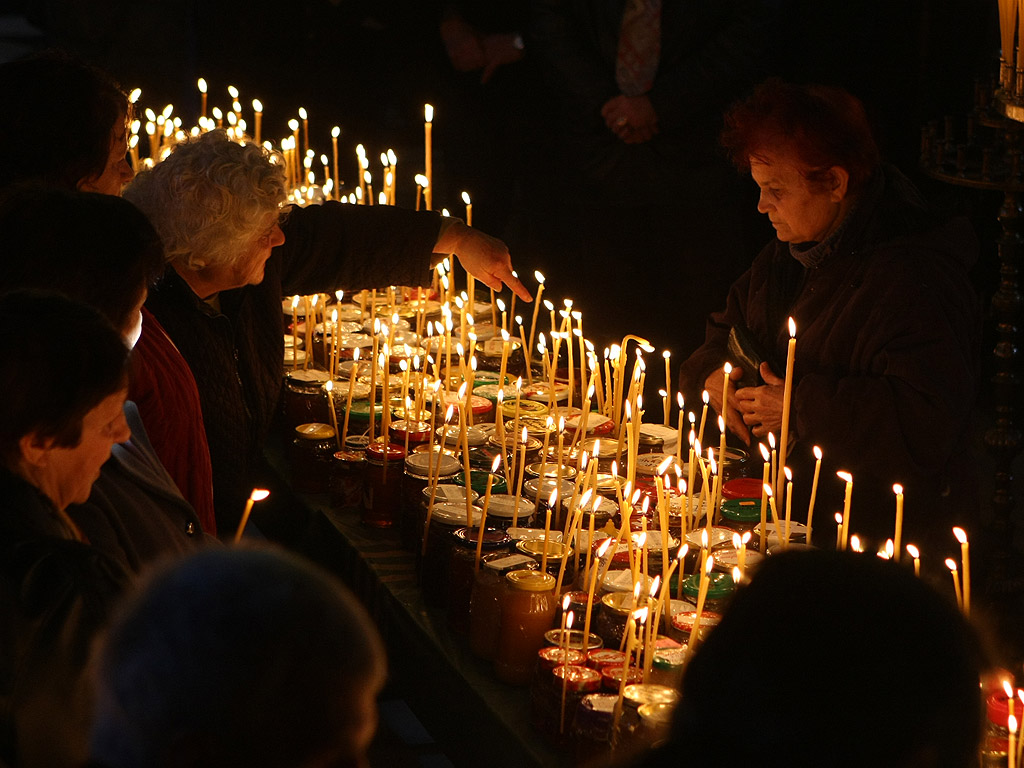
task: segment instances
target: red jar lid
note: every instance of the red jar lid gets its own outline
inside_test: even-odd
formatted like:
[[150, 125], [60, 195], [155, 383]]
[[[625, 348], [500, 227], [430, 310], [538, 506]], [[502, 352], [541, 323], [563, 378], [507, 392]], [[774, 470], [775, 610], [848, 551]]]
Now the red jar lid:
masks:
[[986, 703], [987, 717], [989, 721], [1002, 727], [1007, 727], [1009, 713], [1008, 706], [1008, 699], [1004, 692], [1000, 691], [994, 693], [987, 698]]
[[762, 494], [763, 488], [762, 484], [759, 478], [735, 478], [724, 483], [722, 487], [722, 497], [725, 499], [756, 499], [760, 500]]
[[492, 411], [494, 407], [493, 403], [486, 398], [476, 395], [472, 395], [470, 398], [470, 406], [474, 416], [486, 414]]
[[538, 650], [538, 662], [543, 670], [550, 671], [565, 664], [567, 658], [570, 665], [582, 665], [585, 659], [584, 655], [579, 650], [569, 649], [567, 654], [565, 648], [549, 646]]
[[[622, 666], [606, 666], [600, 671], [603, 687], [607, 690], [618, 691], [623, 674], [623, 670]], [[643, 676], [642, 670], [637, 667], [629, 667], [627, 672], [626, 681], [627, 685], [634, 684], [642, 682]]]
[[367, 446], [366, 453], [368, 459], [383, 462], [385, 458], [385, 452], [388, 461], [398, 461], [404, 459], [405, 455], [405, 451], [402, 446], [391, 443], [376, 442]]
[[564, 679], [567, 690], [577, 693], [589, 693], [596, 692], [600, 689], [602, 677], [598, 672], [590, 668], [581, 665], [557, 666], [553, 671], [557, 685], [561, 685]]
[[429, 440], [431, 436], [430, 426], [429, 422], [421, 421], [410, 421], [404, 419], [391, 423], [389, 433], [392, 439], [398, 442], [404, 442], [407, 436], [410, 443], [413, 444], [423, 443]]
[[612, 649], [598, 649], [589, 652], [587, 658], [587, 665], [594, 669], [599, 670], [611, 666], [621, 668], [625, 660], [625, 653]]
[[[687, 636], [692, 630], [696, 617], [696, 610], [679, 612], [672, 617], [672, 624], [673, 628]], [[701, 629], [717, 625], [722, 618], [722, 614], [712, 611], [704, 609], [701, 614]]]

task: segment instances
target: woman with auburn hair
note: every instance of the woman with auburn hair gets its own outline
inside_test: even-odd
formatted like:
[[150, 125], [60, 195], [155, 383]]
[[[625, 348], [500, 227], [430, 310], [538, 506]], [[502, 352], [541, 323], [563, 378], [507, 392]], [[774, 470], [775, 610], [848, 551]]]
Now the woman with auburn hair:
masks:
[[[856, 477], [854, 530], [879, 543], [893, 534], [892, 483], [903, 484], [907, 501], [903, 541], [947, 536], [952, 521], [970, 522], [976, 507], [973, 464], [966, 439], [976, 391], [980, 333], [979, 305], [967, 274], [977, 255], [977, 240], [965, 219], [945, 219], [932, 211], [908, 179], [880, 158], [861, 102], [841, 89], [771, 80], [727, 112], [722, 140], [738, 169], [748, 171], [760, 188], [758, 210], [768, 216], [777, 234], [730, 290], [724, 309], [709, 316], [705, 343], [681, 366], [681, 386], [691, 397], [707, 388], [716, 411], [727, 414], [727, 427], [746, 445], [780, 432], [790, 316], [796, 321], [797, 337], [788, 448], [799, 492], [792, 509], [806, 510], [813, 461], [811, 446], [820, 445], [832, 470], [846, 469]], [[817, 505], [830, 515], [842, 484], [822, 482]], [[741, 364], [736, 351], [730, 352], [730, 335], [744, 342], [755, 366]], [[733, 363], [726, 404], [722, 400], [724, 362]]]

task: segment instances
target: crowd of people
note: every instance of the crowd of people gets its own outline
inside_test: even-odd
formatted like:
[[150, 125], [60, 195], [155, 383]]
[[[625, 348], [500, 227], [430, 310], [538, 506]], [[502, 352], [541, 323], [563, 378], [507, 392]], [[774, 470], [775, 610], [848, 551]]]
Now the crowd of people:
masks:
[[[436, 261], [451, 253], [482, 283], [529, 299], [503, 242], [436, 212], [328, 203], [285, 211], [285, 174], [268, 149], [212, 131], [183, 143], [154, 168], [135, 175], [124, 155], [131, 104], [108, 75], [70, 57], [48, 54], [0, 66], [0, 169], [0, 318], [4, 395], [0, 413], [0, 766], [359, 765], [375, 728], [375, 698], [387, 674], [383, 646], [368, 616], [342, 584], [284, 548], [227, 546], [252, 487], [280, 482], [263, 454], [282, 385], [281, 297], [342, 283], [353, 288], [426, 284]], [[723, 143], [761, 189], [758, 210], [767, 214], [778, 234], [729, 291], [725, 310], [710, 316], [705, 343], [682, 367], [685, 390], [706, 388], [738, 438], [747, 443], [778, 427], [787, 316], [801, 325], [793, 431], [795, 446], [827, 442], [871, 488], [897, 467], [920, 500], [906, 520], [925, 539], [976, 494], [961, 450], [977, 379], [978, 312], [965, 275], [976, 244], [962, 222], [940, 221], [898, 171], [882, 163], [857, 100], [841, 91], [772, 81], [728, 112]], [[899, 566], [870, 558], [811, 552], [770, 558], [690, 663], [672, 740], [646, 764], [672, 764], [678, 749], [697, 750], [700, 764], [884, 764], [962, 766], [976, 754], [981, 719], [977, 682], [985, 660], [971, 630], [947, 601]], [[674, 125], [671, 99], [635, 72], [593, 90], [610, 133], [634, 149]], [[737, 692], [756, 693], [757, 731], [771, 737], [742, 760], [722, 751], [721, 710]], [[722, 366], [729, 332], [742, 326], [762, 352], [759, 371], [733, 369], [737, 385], [721, 403]], [[287, 499], [254, 512], [253, 527], [287, 546], [308, 523]], [[745, 40], [748, 5], [731, 2], [703, 21], [726, 41]], [[864, 752], [846, 749], [826, 715], [854, 716]], [[873, 649], [836, 677], [829, 664], [835, 646], [848, 658]], [[810, 663], [811, 678], [765, 675], [764, 649], [775, 673]], [[890, 684], [889, 708], [872, 707], [878, 679]], [[571, 47], [571, 25], [552, 17], [549, 29]], [[826, 697], [837, 708], [808, 717]], [[55, 116], [54, 104], [81, 106]], [[663, 61], [678, 56], [667, 41]]]

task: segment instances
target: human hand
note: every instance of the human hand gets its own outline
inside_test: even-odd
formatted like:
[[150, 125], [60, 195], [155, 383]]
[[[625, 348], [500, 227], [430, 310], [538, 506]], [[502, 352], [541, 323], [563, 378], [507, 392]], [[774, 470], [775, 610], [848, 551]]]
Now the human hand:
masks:
[[532, 302], [532, 295], [513, 273], [509, 250], [504, 242], [481, 231], [467, 226], [459, 220], [454, 220], [448, 227], [444, 228], [435, 246], [435, 253], [455, 254], [466, 271], [492, 289], [501, 290], [503, 283], [524, 301]]
[[481, 79], [481, 84], [486, 84], [500, 66], [517, 62], [523, 57], [523, 49], [514, 45], [518, 36], [510, 33], [484, 35], [482, 39], [482, 49], [485, 62], [484, 69]]
[[709, 403], [719, 415], [725, 414], [726, 427], [743, 441], [745, 445], [750, 445], [750, 433], [744, 421], [741, 413], [736, 406], [736, 393], [734, 382], [739, 381], [743, 375], [743, 368], [733, 367], [730, 373], [730, 382], [727, 395], [728, 401], [725, 405], [726, 410], [723, 410], [722, 396], [724, 371], [724, 366], [711, 373], [706, 379], [704, 387], [709, 396]]
[[744, 422], [755, 436], [763, 439], [770, 431], [777, 436], [781, 433], [782, 411], [785, 381], [775, 375], [767, 362], [760, 365], [760, 374], [766, 385], [739, 389], [736, 393], [736, 401]]
[[629, 144], [639, 144], [650, 140], [658, 131], [658, 122], [657, 115], [649, 98], [645, 95], [631, 97], [620, 94], [606, 102], [601, 111], [607, 127], [623, 142]]
[[443, 21], [440, 26], [440, 34], [450, 61], [457, 71], [466, 72], [482, 68], [486, 63], [485, 53], [481, 40], [474, 27], [466, 22], [461, 17], [455, 16]]

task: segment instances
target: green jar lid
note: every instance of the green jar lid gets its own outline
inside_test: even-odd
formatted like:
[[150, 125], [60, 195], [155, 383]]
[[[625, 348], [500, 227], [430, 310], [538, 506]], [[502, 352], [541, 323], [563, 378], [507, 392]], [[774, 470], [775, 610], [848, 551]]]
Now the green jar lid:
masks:
[[746, 498], [737, 498], [735, 499], [728, 499], [723, 502], [721, 506], [722, 517], [731, 521], [745, 523], [753, 523], [760, 522], [761, 514], [761, 508], [760, 499]]
[[[471, 469], [471, 489], [481, 495], [485, 494], [488, 477], [493, 477], [491, 488], [491, 494], [503, 494], [507, 493], [507, 486], [504, 478], [497, 474], [493, 474], [484, 470], [477, 470]], [[465, 486], [465, 472], [463, 471], [456, 475], [452, 480], [454, 484]]]
[[[735, 589], [735, 584], [730, 574], [714, 572], [708, 576], [709, 582], [706, 599], [711, 600], [720, 600], [729, 596]], [[696, 600], [699, 595], [699, 574], [693, 574], [686, 577], [683, 581], [683, 593]]]
[[[354, 422], [369, 423], [370, 405], [369, 400], [353, 400], [351, 405], [350, 420]], [[379, 404], [375, 404], [375, 408], [376, 422], [381, 423], [383, 415], [383, 406]], [[336, 402], [340, 412], [340, 416], [344, 415], [346, 404], [339, 399]]]

